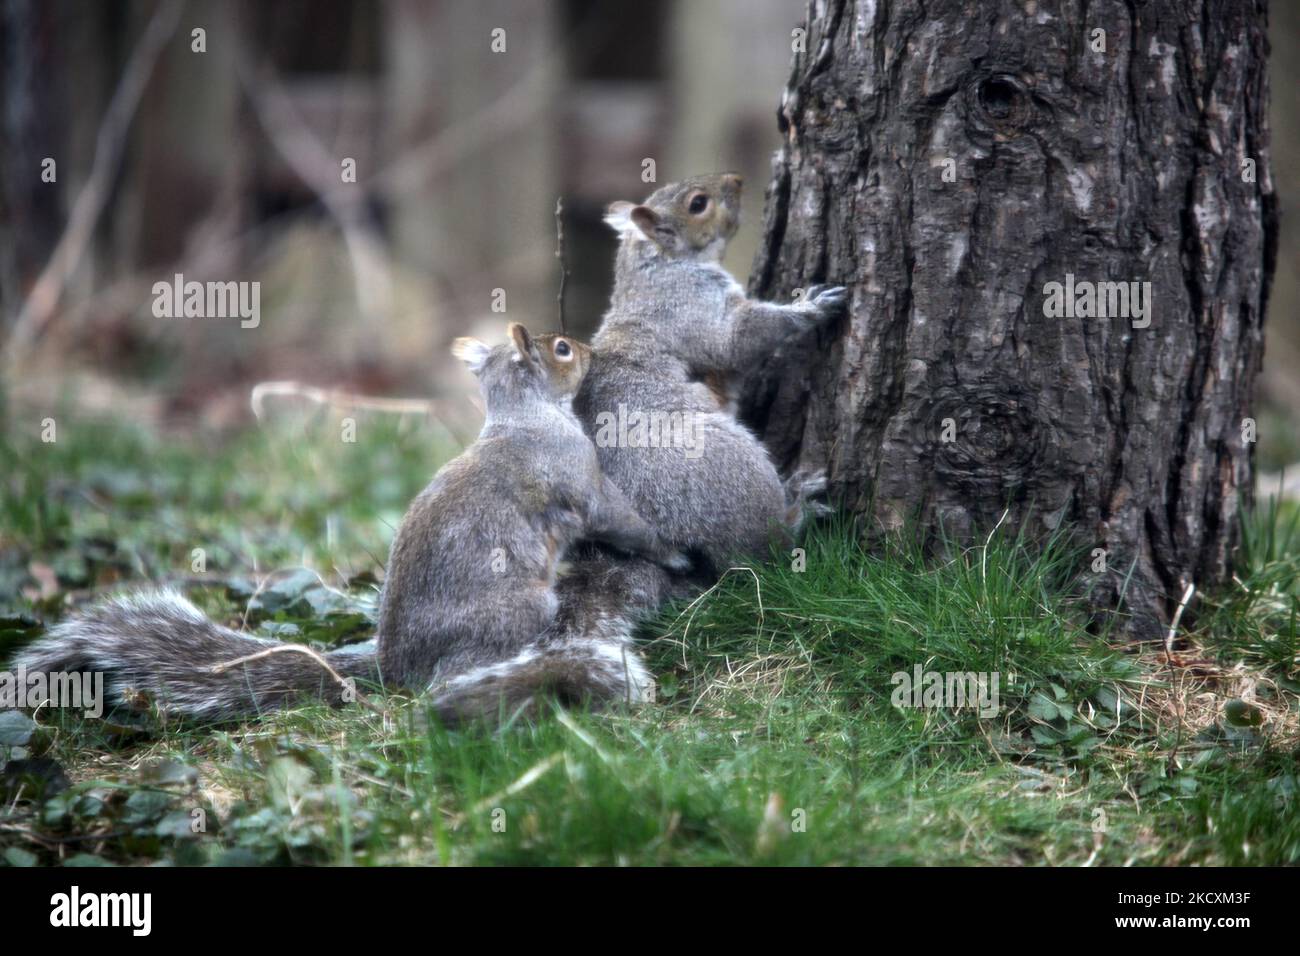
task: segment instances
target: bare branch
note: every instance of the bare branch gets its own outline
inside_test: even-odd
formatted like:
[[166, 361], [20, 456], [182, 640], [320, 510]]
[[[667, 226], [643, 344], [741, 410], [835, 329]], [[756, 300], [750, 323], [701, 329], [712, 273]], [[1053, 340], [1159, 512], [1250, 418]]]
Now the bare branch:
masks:
[[555, 256], [559, 260], [560, 272], [559, 288], [557, 296], [558, 318], [558, 326], [561, 334], [567, 334], [565, 319], [565, 281], [568, 273], [565, 258], [563, 222], [563, 198], [558, 196], [555, 211], [557, 245]]

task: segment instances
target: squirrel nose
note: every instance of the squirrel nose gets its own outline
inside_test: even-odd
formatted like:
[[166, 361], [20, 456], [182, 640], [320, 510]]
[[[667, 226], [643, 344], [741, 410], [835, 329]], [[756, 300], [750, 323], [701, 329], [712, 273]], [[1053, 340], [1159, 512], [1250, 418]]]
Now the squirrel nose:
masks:
[[743, 186], [743, 178], [740, 174], [732, 172], [723, 174], [722, 178], [723, 184], [739, 189]]

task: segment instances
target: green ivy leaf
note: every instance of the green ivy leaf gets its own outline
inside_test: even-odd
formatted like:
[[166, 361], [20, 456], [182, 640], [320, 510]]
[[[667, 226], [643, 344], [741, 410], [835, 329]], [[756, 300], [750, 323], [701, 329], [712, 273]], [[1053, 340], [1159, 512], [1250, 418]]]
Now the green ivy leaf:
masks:
[[1106, 713], [1113, 716], [1117, 710], [1119, 702], [1119, 696], [1117, 692], [1114, 688], [1107, 686], [1103, 686], [1096, 691], [1093, 696], [1095, 701], [1100, 709]]
[[37, 865], [38, 861], [36, 855], [24, 849], [17, 847], [9, 847], [4, 852], [4, 859], [10, 866], [17, 867], [33, 867]]
[[134, 826], [152, 824], [167, 812], [173, 798], [168, 794], [154, 790], [139, 790], [131, 794], [126, 802], [122, 822]]
[[24, 746], [28, 744], [37, 729], [36, 723], [24, 713], [14, 710], [7, 710], [0, 713], [0, 745], [13, 746]]
[[161, 837], [168, 837], [174, 839], [191, 839], [197, 836], [192, 827], [193, 818], [189, 809], [179, 808], [169, 812], [160, 819], [154, 829], [155, 834]]
[[1053, 727], [1040, 725], [1036, 725], [1031, 730], [1031, 735], [1035, 742], [1043, 746], [1053, 746], [1060, 743], [1064, 739], [1064, 735]]
[[1028, 707], [1028, 713], [1033, 718], [1044, 721], [1055, 720], [1059, 712], [1056, 704], [1040, 692], [1036, 692], [1031, 698]]

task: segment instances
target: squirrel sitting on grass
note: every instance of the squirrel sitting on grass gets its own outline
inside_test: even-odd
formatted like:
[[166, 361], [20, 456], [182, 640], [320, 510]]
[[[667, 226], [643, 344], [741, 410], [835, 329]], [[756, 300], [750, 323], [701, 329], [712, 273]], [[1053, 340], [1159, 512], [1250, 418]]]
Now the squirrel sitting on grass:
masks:
[[[596, 451], [569, 407], [591, 362], [591, 349], [563, 335], [530, 335], [521, 324], [510, 324], [511, 344], [491, 348], [475, 339], [457, 339], [453, 351], [478, 377], [488, 413], [478, 440], [443, 468], [410, 506], [392, 545], [375, 640], [330, 652], [325, 658], [338, 673], [432, 693], [437, 710], [446, 722], [496, 713], [499, 697], [526, 704], [541, 689], [568, 700], [648, 697], [654, 684], [636, 656], [624, 656], [622, 645], [595, 638], [548, 650], [539, 641], [556, 614], [556, 569], [571, 545], [584, 537], [680, 572], [690, 566], [635, 511], [617, 486], [601, 473]], [[293, 653], [257, 654], [282, 645], [219, 626], [174, 590], [120, 597], [57, 627], [14, 661], [29, 672], [103, 670], [111, 696], [119, 700], [148, 698], [169, 711], [207, 718], [232, 718], [278, 707], [305, 696], [341, 702], [345, 690], [310, 656]], [[528, 688], [528, 694], [496, 693], [513, 682]]]

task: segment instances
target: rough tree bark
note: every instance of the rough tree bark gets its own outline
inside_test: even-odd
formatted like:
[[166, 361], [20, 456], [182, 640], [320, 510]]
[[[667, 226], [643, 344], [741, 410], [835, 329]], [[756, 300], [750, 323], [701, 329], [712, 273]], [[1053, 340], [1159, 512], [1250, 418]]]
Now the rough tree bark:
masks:
[[[1105, 549], [1108, 571], [1094, 592], [1100, 606], [1112, 607], [1131, 568], [1123, 620], [1135, 636], [1156, 636], [1188, 583], [1213, 584], [1228, 575], [1252, 476], [1252, 442], [1243, 432], [1262, 355], [1262, 324], [1276, 246], [1276, 205], [1269, 163], [1266, 3], [1261, 0], [1037, 0], [906, 2], [813, 0], [805, 52], [797, 52], [778, 116], [785, 143], [776, 158], [751, 292], [777, 299], [813, 282], [841, 282], [853, 290], [850, 321], [768, 364], [748, 386], [742, 408], [784, 466], [825, 465], [839, 502], [889, 528], [916, 514], [926, 528], [966, 539], [997, 523], [1038, 536], [1066, 521], [1082, 543]], [[1150, 320], [1045, 316], [1046, 283], [1067, 281], [1151, 282]]]

